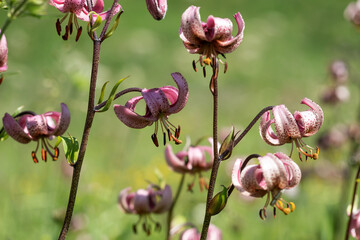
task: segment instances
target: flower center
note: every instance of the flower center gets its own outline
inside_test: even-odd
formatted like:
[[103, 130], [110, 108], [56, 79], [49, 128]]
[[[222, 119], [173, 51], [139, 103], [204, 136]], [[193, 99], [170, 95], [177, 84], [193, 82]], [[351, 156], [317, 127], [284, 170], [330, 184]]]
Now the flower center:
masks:
[[182, 141], [178, 139], [180, 135], [180, 126], [176, 127], [167, 119], [167, 117], [162, 114], [161, 115], [158, 120], [155, 124], [155, 130], [151, 137], [153, 142], [157, 148], [159, 145], [157, 136], [158, 132], [158, 126], [160, 121], [161, 130], [163, 135], [163, 143], [165, 146], [166, 142], [166, 137], [167, 139], [168, 137], [168, 141], [174, 140], [175, 144], [177, 145], [182, 143]]
[[56, 29], [59, 36], [61, 35], [61, 25], [69, 15], [69, 19], [67, 24], [65, 27], [65, 32], [63, 36], [62, 35], [63, 40], [68, 40], [70, 34], [71, 35], [73, 31], [73, 22], [74, 22], [77, 32], [76, 36], [75, 41], [78, 41], [82, 31], [82, 27], [78, 25], [77, 19], [74, 13], [66, 13], [64, 17], [59, 20], [58, 18], [56, 24]]

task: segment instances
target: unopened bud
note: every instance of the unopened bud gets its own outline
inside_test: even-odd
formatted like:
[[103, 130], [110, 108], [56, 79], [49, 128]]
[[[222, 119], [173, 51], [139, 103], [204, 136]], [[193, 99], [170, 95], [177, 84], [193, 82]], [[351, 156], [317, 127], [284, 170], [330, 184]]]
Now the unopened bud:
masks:
[[146, 0], [147, 8], [149, 12], [153, 17], [156, 20], [162, 20], [165, 16], [167, 9], [167, 0]]
[[225, 207], [227, 202], [228, 196], [228, 189], [224, 186], [223, 185], [223, 190], [215, 195], [212, 199], [209, 206], [208, 213], [213, 216], [221, 212]]
[[234, 141], [235, 137], [234, 132], [234, 127], [232, 127], [232, 129], [230, 133], [228, 135], [224, 140], [222, 144], [221, 145], [219, 153], [221, 160], [227, 160], [231, 156], [234, 145]]

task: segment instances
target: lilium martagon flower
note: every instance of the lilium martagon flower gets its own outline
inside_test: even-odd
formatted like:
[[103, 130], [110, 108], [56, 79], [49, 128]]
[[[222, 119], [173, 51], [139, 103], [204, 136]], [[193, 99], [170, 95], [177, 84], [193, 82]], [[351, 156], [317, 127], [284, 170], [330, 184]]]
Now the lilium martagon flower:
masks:
[[269, 153], [264, 156], [258, 158], [259, 164], [246, 165], [248, 161], [244, 161], [241, 159], [237, 159], [234, 165], [232, 175], [232, 183], [241, 194], [257, 198], [261, 198], [267, 194], [267, 199], [264, 206], [259, 212], [260, 218], [264, 220], [267, 216], [266, 213], [266, 209], [269, 205], [273, 207], [274, 211], [274, 218], [276, 215], [276, 207], [287, 215], [295, 210], [295, 203], [285, 201], [281, 196], [284, 190], [292, 188], [298, 185], [301, 179], [301, 171], [297, 164], [285, 154], [280, 152], [273, 154]]
[[[297, 111], [293, 114], [291, 114], [285, 105], [277, 105], [272, 109], [273, 117], [271, 120], [270, 111], [265, 112], [260, 121], [260, 134], [264, 141], [270, 145], [277, 146], [289, 143], [295, 144], [298, 151], [300, 160], [302, 160], [302, 154], [305, 155], [306, 159], [309, 157], [315, 160], [318, 159], [319, 152], [319, 148], [316, 146], [316, 152], [312, 152], [314, 148], [304, 143], [302, 138], [311, 136], [318, 132], [324, 120], [324, 115], [322, 109], [319, 105], [307, 98], [305, 98], [300, 102], [311, 108], [305, 111]], [[275, 131], [271, 128], [273, 123], [275, 126]]]
[[[0, 43], [0, 73], [5, 72], [8, 68], [7, 62], [8, 54], [8, 50], [7, 43], [5, 35], [4, 34], [1, 38]], [[4, 77], [1, 74], [0, 79], [0, 85], [2, 82]]]
[[[62, 35], [63, 40], [68, 40], [69, 36], [73, 31], [73, 22], [77, 31], [75, 40], [78, 41], [82, 31], [82, 27], [78, 23], [77, 19], [84, 21], [89, 22], [90, 18], [89, 6], [87, 4], [87, 0], [50, 0], [49, 4], [55, 7], [60, 11], [65, 14], [61, 19], [57, 19], [56, 25], [56, 29], [59, 36], [61, 35], [61, 25], [68, 17], [68, 22], [65, 28], [65, 32], [63, 36]], [[96, 13], [104, 21], [111, 10], [104, 11], [104, 4], [103, 0], [92, 0], [92, 11]], [[118, 3], [115, 8], [114, 15], [121, 10], [121, 7]], [[92, 19], [96, 19], [95, 13]]]
[[[142, 89], [141, 94], [143, 96], [138, 96], [130, 99], [125, 105], [114, 105], [114, 111], [118, 118], [128, 127], [138, 129], [144, 128], [155, 123], [155, 130], [151, 137], [154, 144], [158, 147], [159, 145], [157, 136], [159, 125], [160, 125], [163, 136], [164, 146], [166, 143], [166, 137], [169, 141], [174, 140], [175, 144], [180, 144], [183, 142], [179, 140], [180, 132], [180, 126], [177, 127], [168, 120], [169, 115], [179, 112], [185, 107], [188, 97], [188, 86], [184, 77], [179, 73], [176, 72], [171, 74], [172, 77], [177, 85], [178, 89], [172, 86], [165, 86], [160, 88], [146, 89]], [[146, 111], [145, 115], [139, 115], [135, 110], [137, 103], [143, 99], [146, 104]]]
[[155, 20], [160, 20], [164, 19], [167, 9], [167, 0], [146, 0], [146, 2], [147, 8], [149, 12]]
[[[196, 72], [196, 63], [200, 62], [201, 67], [203, 67], [204, 74], [205, 76], [205, 65], [210, 65], [213, 58], [218, 58], [219, 53], [225, 58], [225, 54], [233, 52], [238, 47], [242, 41], [245, 27], [245, 24], [240, 12], [233, 15], [236, 21], [238, 28], [237, 34], [233, 37], [233, 25], [230, 19], [226, 18], [219, 18], [211, 15], [208, 17], [206, 22], [202, 22], [200, 16], [200, 7], [191, 6], [182, 14], [181, 21], [181, 25], [179, 33], [185, 47], [190, 54], [200, 54], [200, 57], [198, 61], [193, 61], [193, 67]], [[220, 60], [219, 61], [225, 65], [225, 73], [227, 69], [227, 63]]]
[[154, 184], [150, 184], [146, 189], [139, 189], [135, 192], [131, 192], [131, 188], [129, 187], [122, 190], [119, 195], [118, 200], [118, 204], [121, 210], [127, 214], [132, 214], [139, 215], [139, 219], [137, 223], [133, 225], [133, 229], [134, 233], [137, 233], [137, 226], [143, 221], [142, 227], [145, 232], [150, 236], [151, 230], [151, 224], [154, 223], [155, 225], [155, 230], [161, 230], [160, 222], [155, 222], [151, 215], [152, 214], [160, 214], [168, 211], [172, 204], [172, 194], [171, 187], [167, 184], [163, 189], [159, 186]]
[[36, 141], [37, 145], [35, 151], [32, 151], [32, 156], [34, 163], [39, 163], [36, 154], [40, 144], [41, 144], [41, 156], [42, 160], [47, 161], [47, 153], [49, 153], [54, 161], [58, 159], [59, 153], [59, 149], [51, 145], [49, 141], [53, 139], [56, 136], [62, 135], [67, 129], [70, 123], [70, 113], [66, 104], [61, 103], [61, 112], [56, 112], [52, 111], [39, 115], [29, 111], [23, 112], [13, 117], [6, 112], [3, 118], [3, 126], [8, 135], [17, 141], [24, 144], [28, 143], [31, 141]]

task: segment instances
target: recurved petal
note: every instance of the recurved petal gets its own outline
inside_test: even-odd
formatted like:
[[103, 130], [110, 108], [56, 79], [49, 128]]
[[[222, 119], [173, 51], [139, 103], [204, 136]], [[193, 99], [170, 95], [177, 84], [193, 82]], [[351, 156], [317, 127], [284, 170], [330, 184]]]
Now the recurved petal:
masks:
[[202, 24], [199, 11], [200, 7], [191, 6], [182, 14], [181, 23], [181, 30], [185, 38], [190, 42], [194, 44], [198, 44], [202, 41], [206, 39]]
[[168, 100], [165, 94], [161, 89], [157, 88], [152, 88], [154, 89], [144, 89], [142, 90], [142, 94], [146, 103], [146, 105], [150, 111], [153, 117], [157, 118], [158, 119], [160, 114], [163, 113], [167, 113], [170, 107], [169, 101]]
[[104, 9], [104, 1], [102, 0], [92, 0], [93, 4], [92, 12], [93, 11], [97, 13], [101, 13]]
[[172, 191], [170, 186], [168, 185], [166, 185], [163, 190], [157, 191], [156, 194], [161, 197], [160, 201], [157, 202], [154, 209], [153, 210], [154, 213], [162, 213], [167, 211], [170, 209], [172, 202]]
[[118, 203], [120, 208], [126, 213], [135, 213], [134, 210], [134, 198], [135, 194], [130, 192], [131, 188], [129, 187], [124, 189], [120, 192], [120, 193], [118, 197]]
[[268, 111], [264, 113], [262, 117], [261, 116], [259, 131], [260, 129], [260, 134], [263, 139], [267, 144], [275, 146], [285, 144], [281, 142], [280, 142], [279, 138], [276, 135], [273, 130], [271, 126], [276, 121], [273, 119], [271, 119], [270, 115], [270, 111]]
[[302, 136], [305, 137], [311, 136], [317, 132], [320, 128], [322, 124], [324, 119], [324, 115], [321, 107], [317, 104], [311, 100], [307, 98], [305, 98], [300, 102], [310, 107], [311, 109], [312, 110], [303, 111], [301, 112], [297, 111], [293, 114], [299, 127]]
[[137, 214], [146, 214], [151, 212], [151, 208], [149, 198], [149, 192], [148, 190], [140, 189], [136, 191], [134, 198], [134, 210], [135, 210]]
[[53, 132], [49, 133], [52, 135], [59, 136], [65, 133], [65, 132], [69, 126], [70, 122], [70, 112], [66, 104], [65, 103], [61, 103], [61, 111], [60, 118], [57, 123], [57, 120], [56, 123], [56, 127]]
[[171, 108], [167, 111], [172, 114], [175, 113], [176, 113], [183, 109], [185, 106], [188, 98], [189, 92], [188, 84], [187, 83], [185, 78], [179, 72], [175, 72], [171, 74], [171, 75], [178, 87], [178, 97], [176, 102], [169, 107]]
[[10, 114], [6, 113], [5, 114], [3, 118], [3, 125], [5, 130], [9, 136], [10, 136], [17, 141], [21, 143], [28, 143], [33, 139], [27, 134], [26, 134], [24, 130], [18, 123]]
[[172, 170], [176, 172], [183, 173], [188, 172], [189, 169], [188, 168], [184, 161], [178, 158], [177, 155], [175, 155], [172, 149], [171, 145], [168, 144], [165, 149], [165, 158], [168, 165]]
[[130, 109], [124, 106], [120, 105], [114, 105], [114, 110], [117, 117], [127, 126], [133, 128], [139, 129], [152, 125], [153, 122], [157, 120], [158, 119], [153, 119], [146, 117], [141, 116], [136, 113]]
[[294, 187], [299, 184], [299, 183], [301, 179], [301, 171], [298, 165], [289, 157], [285, 154], [280, 152], [273, 154], [282, 161], [284, 166], [286, 170], [286, 174], [288, 183], [286, 189]]
[[286, 105], [278, 105], [273, 108], [273, 114], [274, 116], [276, 133], [280, 143], [285, 144], [283, 143], [288, 143], [292, 141], [292, 139], [301, 137], [301, 134], [295, 119], [294, 117], [285, 106]]
[[268, 190], [270, 191], [276, 188], [282, 189], [286, 188], [288, 184], [287, 179], [286, 170], [283, 164], [275, 155], [269, 153], [264, 156], [258, 158], [266, 184]]
[[226, 18], [222, 18], [214, 17], [214, 35], [213, 39], [222, 41], [223, 40], [228, 40], [232, 38], [233, 25], [230, 19]]

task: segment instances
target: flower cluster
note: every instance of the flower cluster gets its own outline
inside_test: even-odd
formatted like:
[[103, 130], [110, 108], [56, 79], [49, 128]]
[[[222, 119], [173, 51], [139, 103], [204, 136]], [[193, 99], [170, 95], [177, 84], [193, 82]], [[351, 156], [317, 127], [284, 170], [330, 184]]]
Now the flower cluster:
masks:
[[[270, 111], [268, 111], [262, 116], [260, 126], [260, 134], [266, 143], [275, 146], [282, 145], [286, 143], [295, 143], [297, 150], [298, 150], [300, 159], [302, 160], [302, 154], [306, 156], [306, 160], [309, 157], [316, 160], [318, 158], [319, 148], [316, 149], [316, 152], [313, 152], [313, 148], [307, 145], [303, 142], [302, 138], [311, 136], [318, 132], [324, 120], [324, 115], [320, 106], [306, 97], [300, 102], [310, 107], [310, 110], [302, 111], [301, 112], [297, 111], [293, 114], [291, 114], [284, 104], [276, 106], [272, 109], [273, 117], [271, 120]], [[271, 126], [273, 123], [275, 126], [275, 133]]]
[[32, 157], [34, 162], [38, 164], [38, 160], [36, 154], [40, 143], [41, 145], [41, 152], [42, 160], [47, 161], [47, 153], [49, 153], [53, 159], [53, 160], [57, 160], [59, 153], [59, 149], [56, 147], [52, 147], [48, 140], [53, 138], [55, 136], [59, 136], [63, 134], [67, 129], [70, 123], [70, 113], [68, 109], [66, 104], [62, 103], [61, 106], [61, 112], [55, 112], [53, 111], [38, 115], [32, 112], [23, 112], [14, 117], [7, 113], [3, 116], [3, 122], [4, 128], [8, 135], [15, 139], [17, 141], [24, 144], [28, 143], [31, 141], [36, 141], [37, 145], [36, 150], [32, 152]]

